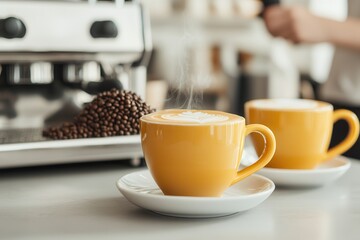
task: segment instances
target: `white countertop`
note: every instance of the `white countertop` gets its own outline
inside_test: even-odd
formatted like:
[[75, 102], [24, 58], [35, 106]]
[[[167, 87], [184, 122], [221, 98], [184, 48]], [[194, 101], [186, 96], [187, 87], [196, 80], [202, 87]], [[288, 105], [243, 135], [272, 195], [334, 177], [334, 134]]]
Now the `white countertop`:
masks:
[[351, 169], [334, 184], [320, 188], [310, 189], [291, 189], [277, 188], [273, 194], [263, 203], [257, 207], [245, 213], [225, 217], [209, 219], [185, 219], [161, 216], [141, 209], [128, 202], [118, 191], [115, 186], [116, 179], [130, 172], [140, 170], [139, 168], [130, 168], [122, 162], [108, 162], [19, 169], [0, 170], [0, 239], [80, 239], [180, 239], [278, 239], [345, 240], [360, 239], [360, 160], [353, 160]]

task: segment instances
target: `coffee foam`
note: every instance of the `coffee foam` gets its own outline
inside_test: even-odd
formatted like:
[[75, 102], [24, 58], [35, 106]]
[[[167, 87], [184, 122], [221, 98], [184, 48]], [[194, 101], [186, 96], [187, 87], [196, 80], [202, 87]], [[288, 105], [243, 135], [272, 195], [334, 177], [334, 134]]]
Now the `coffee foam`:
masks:
[[258, 100], [252, 101], [251, 106], [255, 108], [264, 109], [269, 109], [282, 110], [280, 109], [289, 110], [302, 110], [321, 109], [325, 109], [331, 108], [331, 105], [316, 101], [304, 99], [270, 99], [268, 100]]
[[201, 110], [202, 111], [196, 110], [185, 110], [176, 109], [172, 110], [166, 110], [158, 112], [153, 113], [142, 117], [142, 121], [163, 124], [189, 125], [208, 124], [213, 124], [211, 123], [220, 124], [236, 121], [243, 120], [243, 118], [239, 116], [227, 113], [215, 111]]
[[190, 122], [191, 123], [209, 123], [225, 121], [229, 119], [229, 117], [221, 115], [205, 113], [200, 111], [198, 112], [185, 111], [187, 112], [183, 112], [176, 114], [165, 114], [161, 115], [161, 118], [172, 121]]

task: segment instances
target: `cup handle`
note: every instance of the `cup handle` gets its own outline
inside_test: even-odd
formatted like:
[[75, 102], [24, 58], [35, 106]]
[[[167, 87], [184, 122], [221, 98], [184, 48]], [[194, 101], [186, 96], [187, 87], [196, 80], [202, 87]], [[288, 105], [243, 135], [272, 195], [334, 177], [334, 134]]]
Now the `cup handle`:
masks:
[[264, 167], [272, 158], [275, 152], [276, 146], [275, 136], [269, 128], [263, 125], [259, 124], [252, 124], [246, 126], [245, 136], [249, 135], [251, 133], [256, 132], [262, 135], [264, 139], [265, 143], [264, 145], [265, 147], [258, 161], [251, 165], [239, 171], [238, 172], [236, 177], [231, 184], [232, 185], [245, 178]]
[[339, 110], [334, 111], [333, 116], [333, 123], [337, 122], [338, 120], [343, 119], [348, 123], [349, 127], [349, 131], [345, 139], [337, 145], [328, 150], [323, 160], [324, 161], [328, 160], [347, 151], [356, 141], [359, 135], [359, 120], [356, 115], [352, 112], [348, 110], [341, 109]]

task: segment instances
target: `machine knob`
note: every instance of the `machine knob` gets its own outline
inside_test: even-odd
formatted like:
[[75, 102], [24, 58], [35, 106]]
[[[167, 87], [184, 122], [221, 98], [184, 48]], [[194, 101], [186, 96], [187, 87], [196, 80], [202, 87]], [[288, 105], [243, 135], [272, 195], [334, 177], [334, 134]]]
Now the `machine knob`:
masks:
[[18, 38], [22, 38], [24, 37], [26, 33], [26, 29], [25, 25], [20, 19], [13, 17], [9, 17], [5, 19], [0, 19], [0, 37], [6, 38], [9, 39]]
[[97, 21], [92, 24], [90, 31], [91, 36], [94, 38], [116, 38], [118, 34], [118, 29], [116, 25], [113, 21], [108, 20], [106, 21]]

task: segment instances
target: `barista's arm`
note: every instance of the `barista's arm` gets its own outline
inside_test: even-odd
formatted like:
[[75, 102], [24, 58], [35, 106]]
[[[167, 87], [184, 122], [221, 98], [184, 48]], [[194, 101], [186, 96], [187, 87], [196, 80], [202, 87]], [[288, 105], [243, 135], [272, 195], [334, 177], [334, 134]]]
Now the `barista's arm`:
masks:
[[329, 42], [339, 46], [360, 50], [360, 20], [350, 18], [342, 22], [316, 16], [309, 12], [306, 8], [300, 7], [293, 7], [273, 6], [266, 9], [264, 16], [265, 23], [269, 31], [273, 36], [285, 38], [295, 43], [310, 43]]

